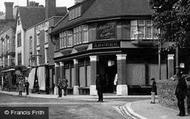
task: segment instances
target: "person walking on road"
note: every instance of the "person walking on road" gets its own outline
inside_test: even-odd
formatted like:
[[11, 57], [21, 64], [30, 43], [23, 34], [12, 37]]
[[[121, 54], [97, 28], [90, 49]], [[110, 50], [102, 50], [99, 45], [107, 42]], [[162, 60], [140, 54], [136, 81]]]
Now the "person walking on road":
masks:
[[103, 83], [102, 79], [103, 80], [101, 76], [98, 74], [97, 73], [96, 82], [96, 86], [98, 97], [98, 101], [96, 102], [103, 102], [103, 84], [102, 81]]
[[151, 104], [155, 104], [155, 96], [157, 92], [157, 88], [155, 78], [151, 78], [152, 83], [151, 88]]
[[178, 116], [185, 116], [185, 109], [184, 100], [186, 96], [187, 92], [187, 84], [185, 80], [185, 76], [184, 76], [182, 71], [179, 71], [178, 76], [177, 74], [178, 78], [178, 82], [176, 87], [175, 94], [178, 102], [177, 105], [178, 103], [179, 112]]

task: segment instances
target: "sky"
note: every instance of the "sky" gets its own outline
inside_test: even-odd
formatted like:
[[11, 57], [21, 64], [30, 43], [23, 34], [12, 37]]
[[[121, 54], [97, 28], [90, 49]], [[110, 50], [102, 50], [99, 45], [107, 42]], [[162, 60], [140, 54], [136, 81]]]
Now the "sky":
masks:
[[[14, 6], [17, 5], [22, 6], [26, 6], [27, 0], [0, 0], [0, 11], [4, 11], [3, 12], [5, 11], [4, 2], [14, 2]], [[61, 7], [65, 6], [70, 7], [73, 5], [74, 5], [74, 0], [56, 0], [56, 5], [57, 7]], [[45, 5], [45, 0], [31, 0], [29, 1], [34, 1], [39, 3], [43, 5]]]

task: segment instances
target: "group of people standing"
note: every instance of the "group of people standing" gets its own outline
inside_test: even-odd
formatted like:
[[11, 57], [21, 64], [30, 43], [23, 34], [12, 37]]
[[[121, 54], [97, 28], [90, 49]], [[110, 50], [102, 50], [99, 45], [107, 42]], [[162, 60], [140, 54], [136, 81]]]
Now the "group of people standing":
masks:
[[29, 87], [30, 83], [29, 85], [28, 79], [27, 81], [24, 76], [20, 75], [17, 75], [17, 85], [19, 93], [19, 96], [22, 96], [22, 92], [26, 91], [26, 95], [29, 95]]
[[[183, 73], [182, 69], [179, 69], [178, 73], [177, 74], [177, 81], [178, 79], [177, 85], [175, 90], [175, 94], [177, 99], [177, 104], [179, 111], [178, 117], [179, 116], [184, 116], [186, 115], [185, 108], [185, 99], [187, 95], [187, 87], [186, 78], [185, 80], [186, 76]], [[151, 103], [154, 104], [155, 102], [155, 95], [157, 92], [157, 90], [155, 89], [157, 89], [155, 80], [154, 78], [150, 79], [152, 80], [151, 97]]]
[[58, 82], [58, 97], [62, 97], [62, 89], [64, 93], [64, 96], [68, 95], [67, 94], [68, 80], [65, 78], [62, 79], [59, 79]]

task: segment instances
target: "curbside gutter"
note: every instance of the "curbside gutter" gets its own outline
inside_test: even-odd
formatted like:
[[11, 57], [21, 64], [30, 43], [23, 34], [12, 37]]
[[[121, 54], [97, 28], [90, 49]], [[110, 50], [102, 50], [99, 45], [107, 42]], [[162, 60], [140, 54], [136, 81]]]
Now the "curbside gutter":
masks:
[[132, 118], [137, 119], [147, 119], [147, 118], [142, 116], [135, 112], [134, 111], [131, 106], [132, 104], [133, 103], [128, 103], [124, 105], [124, 110], [130, 114], [131, 117], [132, 115]]
[[131, 109], [132, 102], [130, 102], [122, 106], [113, 106], [114, 109], [122, 115], [125, 119], [130, 119], [127, 117], [131, 117], [133, 119], [149, 119], [147, 118], [142, 116], [133, 111], [132, 107]]

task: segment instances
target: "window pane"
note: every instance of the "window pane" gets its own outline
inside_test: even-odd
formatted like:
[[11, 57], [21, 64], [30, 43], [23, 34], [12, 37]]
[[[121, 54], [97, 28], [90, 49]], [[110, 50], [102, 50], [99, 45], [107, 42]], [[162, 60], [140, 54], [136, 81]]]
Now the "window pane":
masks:
[[133, 39], [137, 39], [137, 34], [136, 36], [137, 30], [137, 26], [131, 26], [131, 38]]
[[81, 44], [82, 42], [82, 37], [81, 39], [82, 33], [82, 29], [80, 25], [79, 28], [79, 32], [78, 30], [79, 35], [78, 33], [78, 38], [79, 42], [77, 43]]
[[61, 38], [59, 36], [60, 48], [63, 46], [61, 45], [62, 41]]
[[81, 6], [79, 6], [79, 16], [81, 16]]
[[131, 26], [137, 26], [137, 20], [132, 20], [131, 22]]
[[139, 26], [144, 26], [145, 24], [145, 20], [139, 20], [137, 21]]
[[145, 38], [149, 39], [153, 37], [152, 36], [151, 27], [146, 27], [146, 31]]
[[18, 65], [22, 65], [22, 54], [20, 52], [18, 55]]
[[152, 24], [151, 20], [146, 20], [146, 25], [148, 26], [152, 26]]
[[72, 40], [73, 42], [72, 34], [69, 34], [68, 37], [68, 46], [71, 47], [72, 47]]
[[84, 42], [83, 40], [84, 43], [88, 42], [88, 31], [84, 31], [83, 34]]
[[21, 45], [21, 33], [18, 33], [17, 36], [17, 47], [20, 47]]
[[83, 43], [89, 42], [88, 41], [88, 26], [86, 25], [85, 24], [82, 28], [82, 35]]
[[138, 27], [138, 38], [140, 39], [144, 39], [144, 34], [145, 30], [144, 32], [145, 28], [142, 26], [140, 27]]
[[137, 39], [137, 34], [136, 36], [137, 30], [137, 20], [132, 20], [131, 23], [131, 34], [130, 32], [131, 39]]

